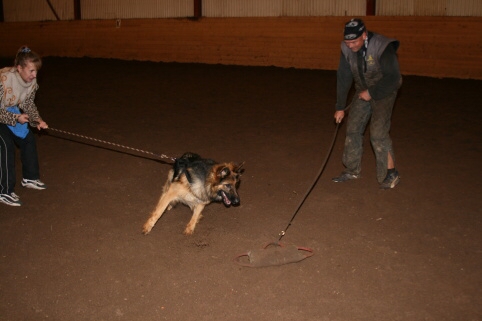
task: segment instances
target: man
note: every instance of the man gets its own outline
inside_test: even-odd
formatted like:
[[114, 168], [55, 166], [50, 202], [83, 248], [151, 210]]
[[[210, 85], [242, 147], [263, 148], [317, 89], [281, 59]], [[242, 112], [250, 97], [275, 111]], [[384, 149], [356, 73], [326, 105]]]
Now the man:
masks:
[[343, 158], [343, 163], [346, 168], [338, 177], [333, 178], [333, 182], [344, 182], [359, 178], [361, 170], [361, 160], [363, 152], [363, 138], [366, 126], [370, 120], [370, 140], [376, 157], [377, 179], [382, 189], [394, 188], [400, 182], [400, 176], [395, 167], [395, 159], [389, 134], [392, 112], [397, 93], [402, 81], [396, 52], [399, 46], [399, 41], [372, 32], [368, 32], [363, 21], [359, 19], [353, 19], [345, 24], [344, 33], [344, 39], [341, 44], [341, 53], [339, 65], [337, 72], [337, 97], [336, 110], [334, 117], [337, 123], [341, 122], [345, 115], [347, 96], [354, 81], [356, 91], [349, 109], [346, 137]]

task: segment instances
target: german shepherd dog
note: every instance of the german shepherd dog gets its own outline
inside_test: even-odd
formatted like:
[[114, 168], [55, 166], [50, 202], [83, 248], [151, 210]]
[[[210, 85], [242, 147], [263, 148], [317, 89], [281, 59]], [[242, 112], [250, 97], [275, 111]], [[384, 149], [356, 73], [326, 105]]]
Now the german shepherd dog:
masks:
[[192, 218], [184, 230], [184, 235], [192, 235], [197, 224], [202, 216], [201, 213], [205, 206], [213, 202], [223, 202], [226, 206], [235, 205], [239, 205], [240, 201], [237, 190], [242, 172], [242, 167], [244, 163], [238, 165], [234, 163], [218, 163], [210, 159], [205, 159], [194, 153], [185, 153], [175, 161], [173, 168], [169, 171], [167, 180], [157, 206], [143, 226], [143, 234], [148, 235], [156, 223], [166, 210], [169, 210], [178, 203], [182, 203], [190, 207], [193, 212]]

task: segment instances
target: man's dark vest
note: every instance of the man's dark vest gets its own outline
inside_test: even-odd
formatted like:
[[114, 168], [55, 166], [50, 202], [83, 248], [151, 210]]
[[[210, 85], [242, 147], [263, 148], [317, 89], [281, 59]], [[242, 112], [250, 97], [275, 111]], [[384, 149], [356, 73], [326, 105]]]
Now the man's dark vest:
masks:
[[[380, 58], [385, 49], [390, 43], [394, 43], [395, 52], [399, 46], [399, 40], [388, 38], [379, 34], [373, 33], [369, 40], [366, 56], [366, 71], [364, 75], [365, 80], [368, 87], [374, 86], [382, 77], [380, 62]], [[343, 41], [341, 47], [342, 51], [350, 66], [354, 78], [356, 91], [361, 91], [366, 89], [362, 82], [358, 71], [357, 60], [357, 53], [350, 50]], [[364, 66], [362, 66], [360, 70], [364, 70]]]

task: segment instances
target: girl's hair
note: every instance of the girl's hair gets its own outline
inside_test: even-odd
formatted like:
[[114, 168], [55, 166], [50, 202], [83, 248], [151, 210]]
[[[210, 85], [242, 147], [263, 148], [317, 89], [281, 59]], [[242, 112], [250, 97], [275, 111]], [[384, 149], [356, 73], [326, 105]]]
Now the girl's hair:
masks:
[[42, 61], [39, 55], [26, 46], [21, 46], [17, 52], [14, 63], [14, 67], [19, 65], [23, 67], [25, 67], [26, 66], [28, 62], [32, 62], [38, 70], [40, 69], [42, 65]]

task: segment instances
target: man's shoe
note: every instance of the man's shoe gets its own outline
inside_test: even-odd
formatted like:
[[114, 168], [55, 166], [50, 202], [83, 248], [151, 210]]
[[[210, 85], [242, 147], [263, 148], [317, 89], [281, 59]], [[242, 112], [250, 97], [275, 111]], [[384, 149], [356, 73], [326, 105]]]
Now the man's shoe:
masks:
[[22, 179], [21, 183], [23, 187], [25, 187], [35, 189], [42, 190], [47, 188], [46, 184], [45, 184], [38, 179], [36, 180]]
[[19, 201], [20, 199], [20, 198], [16, 193], [12, 192], [11, 194], [10, 192], [10, 195], [14, 200]]
[[[0, 202], [4, 203], [11, 206], [21, 206], [22, 204], [19, 199], [14, 193], [9, 193], [11, 194], [0, 194]], [[14, 194], [14, 196], [11, 195]]]
[[344, 172], [339, 176], [334, 178], [332, 178], [333, 183], [334, 182], [338, 182], [336, 183], [343, 182], [350, 180], [358, 179], [361, 176], [359, 175], [352, 174]]
[[388, 173], [386, 177], [382, 183], [380, 184], [380, 188], [383, 189], [389, 189], [393, 188], [399, 183], [400, 179], [399, 173], [396, 169], [394, 172], [390, 173]]

